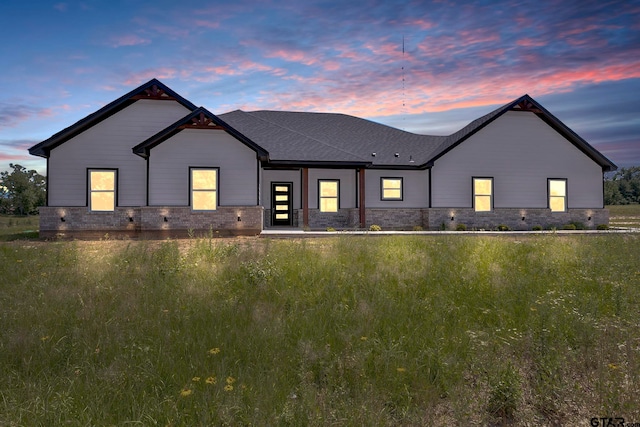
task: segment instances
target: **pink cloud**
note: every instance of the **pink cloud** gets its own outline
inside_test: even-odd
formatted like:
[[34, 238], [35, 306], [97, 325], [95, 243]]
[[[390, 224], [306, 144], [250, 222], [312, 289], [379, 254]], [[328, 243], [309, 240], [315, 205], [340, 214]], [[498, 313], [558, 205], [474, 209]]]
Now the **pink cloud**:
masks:
[[147, 69], [139, 72], [131, 73], [123, 80], [122, 85], [127, 86], [133, 86], [138, 85], [153, 78], [164, 79], [172, 79], [176, 77], [179, 73], [177, 69], [171, 68], [166, 68], [162, 67], [164, 68]]
[[143, 38], [137, 35], [131, 34], [127, 35], [116, 36], [112, 37], [109, 43], [110, 47], [117, 48], [127, 46], [145, 45], [151, 43], [151, 40]]
[[217, 29], [221, 26], [219, 22], [204, 20], [197, 20], [193, 22], [193, 25], [200, 27], [211, 29]]
[[539, 40], [535, 40], [530, 38], [523, 38], [525, 39], [520, 39], [516, 41], [517, 46], [530, 47], [538, 47], [545, 46], [547, 43], [543, 41]]

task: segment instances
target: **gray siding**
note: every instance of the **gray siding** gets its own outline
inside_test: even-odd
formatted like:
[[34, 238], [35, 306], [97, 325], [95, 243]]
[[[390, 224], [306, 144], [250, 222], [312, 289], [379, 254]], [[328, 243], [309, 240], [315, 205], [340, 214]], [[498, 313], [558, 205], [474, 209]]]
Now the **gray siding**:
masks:
[[255, 206], [257, 202], [258, 174], [256, 153], [245, 145], [222, 130], [204, 130], [188, 129], [180, 132], [152, 149], [149, 158], [149, 206], [189, 206], [189, 167], [206, 167], [219, 168], [219, 190], [218, 198], [220, 206]]
[[494, 208], [547, 208], [547, 178], [566, 178], [568, 182], [568, 208], [601, 208], [603, 204], [601, 167], [531, 112], [508, 112], [503, 115], [436, 161], [432, 169], [432, 207], [472, 207], [472, 177], [494, 177]]
[[140, 100], [52, 150], [50, 154], [48, 173], [49, 206], [85, 206], [87, 198], [87, 168], [115, 168], [119, 169], [118, 180], [118, 206], [140, 206], [146, 204], [146, 167], [144, 159], [132, 153], [132, 148], [185, 115], [190, 111], [175, 101]]
[[340, 180], [339, 190], [340, 194], [340, 209], [356, 208], [356, 171], [353, 169], [309, 169], [309, 209], [318, 209], [318, 180]]
[[289, 182], [293, 183], [292, 189], [293, 195], [293, 209], [302, 209], [301, 198], [301, 170], [262, 170], [262, 205], [267, 209], [271, 209], [271, 182]]
[[[429, 187], [429, 174], [428, 170], [420, 171], [386, 170], [371, 170], [367, 169], [365, 172], [365, 182], [366, 186], [365, 191], [365, 207], [370, 208], [421, 208], [428, 207]], [[385, 201], [381, 200], [381, 177], [397, 178], [399, 177], [403, 178], [403, 201]]]

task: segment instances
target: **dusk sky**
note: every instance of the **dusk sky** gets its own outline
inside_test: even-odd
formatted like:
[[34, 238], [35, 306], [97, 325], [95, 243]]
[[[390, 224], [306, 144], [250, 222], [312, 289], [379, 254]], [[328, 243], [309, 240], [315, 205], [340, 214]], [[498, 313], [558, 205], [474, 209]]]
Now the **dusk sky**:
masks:
[[248, 111], [261, 109], [347, 113], [417, 133], [447, 136], [474, 119], [527, 93], [620, 167], [640, 165], [640, 1], [579, 0], [535, 1], [354, 1], [258, 0], [251, 1], [95, 0], [71, 1], [1, 0], [0, 15], [0, 172], [14, 162], [44, 174], [46, 160], [28, 155], [27, 149], [121, 96], [155, 76], [188, 100], [218, 115], [238, 108]]

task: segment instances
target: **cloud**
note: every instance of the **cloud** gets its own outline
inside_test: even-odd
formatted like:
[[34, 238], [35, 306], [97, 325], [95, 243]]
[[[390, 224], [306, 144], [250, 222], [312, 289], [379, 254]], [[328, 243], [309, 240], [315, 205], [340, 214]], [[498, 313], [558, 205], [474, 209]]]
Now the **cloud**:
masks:
[[109, 46], [115, 48], [123, 47], [128, 46], [133, 46], [146, 45], [151, 43], [151, 39], [144, 38], [134, 34], [130, 34], [126, 35], [122, 35], [112, 36], [109, 41]]
[[0, 129], [5, 128], [13, 127], [24, 121], [34, 118], [49, 116], [53, 115], [53, 110], [50, 108], [45, 108], [17, 103], [5, 102], [0, 102]]

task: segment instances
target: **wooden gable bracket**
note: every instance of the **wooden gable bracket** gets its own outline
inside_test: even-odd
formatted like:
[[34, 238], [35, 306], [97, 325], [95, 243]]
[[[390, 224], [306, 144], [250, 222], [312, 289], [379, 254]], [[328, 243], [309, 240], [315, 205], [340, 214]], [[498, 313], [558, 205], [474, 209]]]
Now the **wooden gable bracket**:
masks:
[[148, 88], [136, 95], [130, 98], [136, 100], [143, 99], [166, 100], [177, 100], [168, 94], [161, 88], [154, 84], [149, 88]]
[[512, 107], [513, 112], [514, 111], [524, 111], [536, 113], [538, 114], [543, 112], [542, 111], [534, 106], [530, 101], [526, 100], [522, 100], [517, 104]]
[[187, 123], [179, 127], [181, 129], [223, 129], [223, 127], [215, 124], [210, 118], [206, 117], [204, 113], [200, 113], [199, 115], [191, 119], [191, 123]]

